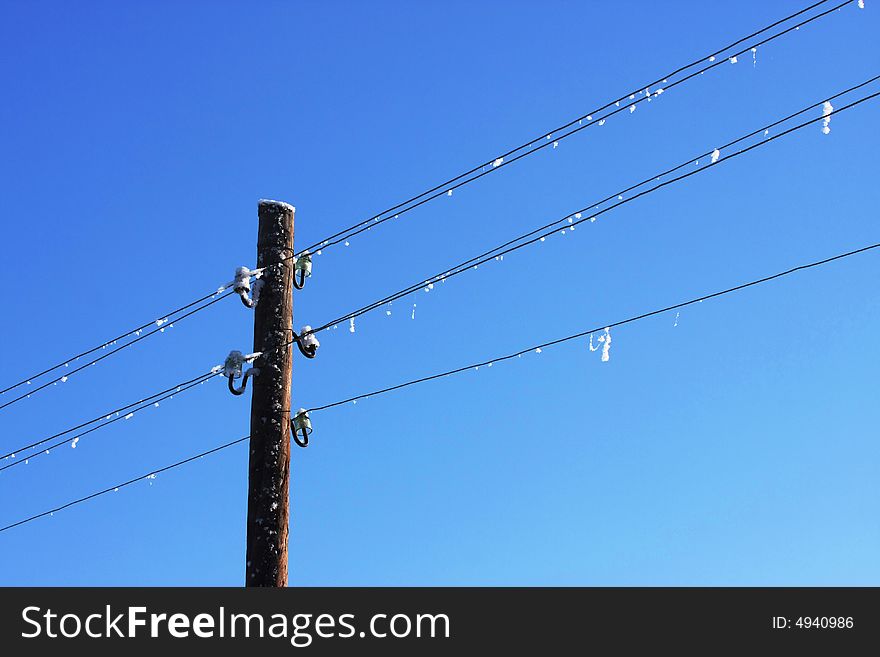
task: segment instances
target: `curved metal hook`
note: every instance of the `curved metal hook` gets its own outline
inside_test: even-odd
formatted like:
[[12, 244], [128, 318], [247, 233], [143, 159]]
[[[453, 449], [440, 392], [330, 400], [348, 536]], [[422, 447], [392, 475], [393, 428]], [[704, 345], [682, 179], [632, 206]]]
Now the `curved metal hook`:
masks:
[[[291, 418], [289, 426], [293, 440], [299, 446], [303, 448], [307, 447], [309, 443], [308, 435], [312, 432], [312, 427], [308, 412], [304, 409], [300, 409], [295, 416]], [[302, 437], [300, 440], [300, 433]]]
[[313, 344], [306, 346], [304, 346], [301, 336], [293, 332], [293, 337], [301, 353], [306, 357], [310, 359], [315, 358], [316, 354], [317, 347]]
[[251, 308], [255, 305], [255, 301], [249, 297], [251, 292], [251, 277], [258, 274], [243, 266], [236, 269], [235, 274], [235, 278], [231, 285], [235, 293], [239, 295], [242, 302], [246, 307]]
[[294, 287], [299, 290], [303, 289], [305, 283], [305, 279], [311, 275], [312, 269], [312, 257], [308, 250], [306, 250], [298, 255], [295, 261], [293, 283]]
[[244, 289], [238, 288], [234, 290], [239, 296], [244, 306], [248, 308], [253, 308], [255, 302], [250, 298], [248, 296], [249, 289]]
[[240, 388], [236, 388], [234, 382], [234, 378], [231, 374], [228, 378], [228, 388], [230, 392], [234, 395], [238, 396], [242, 395], [245, 391], [246, 385], [246, 379]]
[[243, 375], [242, 383], [240, 387], [236, 388], [234, 384], [234, 375], [228, 375], [228, 389], [233, 395], [240, 396], [246, 391], [248, 379], [249, 377], [258, 375], [260, 370], [253, 368], [249, 368]]
[[302, 440], [300, 440], [299, 435], [299, 431], [294, 428], [291, 429], [292, 436], [294, 441], [299, 447], [304, 448], [308, 447], [309, 441], [308, 434], [305, 429], [302, 429]]

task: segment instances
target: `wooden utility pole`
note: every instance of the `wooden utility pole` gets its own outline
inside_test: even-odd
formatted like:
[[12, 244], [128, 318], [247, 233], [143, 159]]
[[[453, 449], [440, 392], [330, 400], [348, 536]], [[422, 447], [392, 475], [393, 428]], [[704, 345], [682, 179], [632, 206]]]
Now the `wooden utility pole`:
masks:
[[286, 587], [288, 582], [289, 484], [290, 470], [290, 409], [292, 369], [292, 302], [294, 227], [294, 208], [286, 203], [261, 200], [258, 206], [259, 223], [257, 249], [257, 268], [265, 268], [254, 319], [254, 351], [263, 353], [254, 363], [260, 374], [252, 379], [252, 400], [250, 429], [246, 567], [246, 586], [265, 587]]

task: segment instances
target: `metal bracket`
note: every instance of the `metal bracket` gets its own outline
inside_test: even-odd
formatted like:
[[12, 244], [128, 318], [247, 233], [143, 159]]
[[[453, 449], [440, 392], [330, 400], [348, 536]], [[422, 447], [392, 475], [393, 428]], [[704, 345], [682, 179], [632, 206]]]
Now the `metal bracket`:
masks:
[[299, 335], [292, 331], [293, 338], [302, 354], [309, 359], [315, 358], [317, 350], [320, 345], [320, 343], [311, 331], [311, 327], [307, 325], [302, 327]]
[[251, 294], [251, 277], [263, 270], [256, 271], [252, 271], [245, 267], [240, 267], [236, 269], [235, 278], [232, 285], [233, 289], [239, 296], [243, 304], [248, 308], [253, 308], [256, 304], [258, 299], [259, 289], [263, 283], [260, 279], [254, 282], [254, 287], [253, 294]]
[[[291, 422], [291, 431], [294, 442], [299, 446], [303, 448], [307, 447], [309, 443], [309, 435], [312, 431], [312, 427], [308, 412], [304, 409], [299, 409]], [[301, 433], [302, 439], [299, 438]]]
[[295, 262], [295, 266], [293, 282], [294, 287], [299, 290], [303, 289], [305, 284], [305, 279], [311, 276], [312, 270], [312, 259], [309, 251], [305, 250], [304, 252], [298, 255]]
[[[228, 389], [233, 395], [240, 396], [245, 392], [248, 380], [251, 377], [259, 375], [259, 369], [251, 367], [242, 375], [243, 365], [256, 359], [260, 354], [251, 354], [246, 356], [239, 351], [231, 351], [225, 360], [222, 371], [224, 376], [228, 379]], [[239, 378], [243, 379], [240, 387], [236, 387], [234, 381]]]

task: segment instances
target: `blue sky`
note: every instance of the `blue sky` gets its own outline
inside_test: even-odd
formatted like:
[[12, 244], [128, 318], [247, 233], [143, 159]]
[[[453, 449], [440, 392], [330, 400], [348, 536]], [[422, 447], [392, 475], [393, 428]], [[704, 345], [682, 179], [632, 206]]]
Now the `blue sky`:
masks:
[[[296, 205], [296, 244], [305, 246], [798, 9], [807, 2], [675, 3], [262, 2], [4, 3], [1, 8], [0, 203], [9, 287], [4, 303], [2, 383], [8, 383], [208, 292], [255, 259], [256, 200], [275, 197]], [[610, 362], [604, 363], [581, 342], [314, 415], [311, 447], [293, 452], [290, 568], [292, 585], [880, 585], [878, 345], [877, 251], [712, 302], [614, 330]], [[609, 213], [603, 219], [404, 301], [356, 320], [356, 329], [325, 332], [317, 360], [294, 360], [294, 406], [315, 406], [607, 323], [877, 241], [877, 102], [834, 116], [829, 136], [814, 126]], [[295, 323], [317, 325], [878, 73], [878, 12], [872, 0], [862, 12], [853, 5], [742, 58], [583, 133], [317, 257], [314, 276], [295, 298]], [[243, 582], [247, 449], [239, 447], [0, 535], [0, 585], [237, 585]], [[6, 524], [248, 433], [249, 398], [233, 398], [220, 379], [0, 476], [0, 524]], [[203, 372], [252, 340], [252, 313], [232, 298], [38, 396], [0, 411], [2, 447], [11, 449]]]

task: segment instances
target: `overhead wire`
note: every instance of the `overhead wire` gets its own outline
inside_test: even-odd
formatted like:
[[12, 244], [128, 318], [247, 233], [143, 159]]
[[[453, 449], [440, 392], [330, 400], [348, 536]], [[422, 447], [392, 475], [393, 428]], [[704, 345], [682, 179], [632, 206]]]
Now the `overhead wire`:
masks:
[[[693, 162], [695, 158], [691, 158], [674, 167], [618, 192], [604, 199], [586, 206], [545, 225], [528, 232], [432, 276], [419, 281], [369, 304], [311, 329], [308, 333], [317, 333], [342, 322], [350, 320], [401, 298], [408, 296], [437, 282], [444, 281], [507, 254], [541, 241], [554, 234], [560, 229], [550, 227], [568, 221], [565, 226], [577, 226], [660, 189], [710, 169], [719, 164], [763, 146], [823, 119], [817, 118], [808, 120], [776, 134], [767, 136], [761, 141], [722, 157], [716, 161], [660, 183], [600, 210], [590, 211], [605, 202], [683, 168]], [[785, 118], [751, 132], [720, 147], [719, 151], [787, 121], [823, 104], [824, 100], [813, 104]], [[879, 96], [879, 92], [864, 97], [830, 112], [826, 117], [842, 112]], [[833, 99], [878, 80], [880, 76], [875, 76], [867, 81], [834, 95]], [[697, 156], [697, 160], [707, 157], [709, 153]]]
[[880, 248], [880, 243], [875, 243], [870, 245], [820, 260], [791, 268], [784, 271], [725, 289], [630, 317], [626, 319], [602, 325], [560, 338], [538, 344], [507, 354], [432, 375], [412, 380], [399, 384], [323, 405], [308, 408], [307, 412], [317, 412], [349, 403], [463, 372], [476, 368], [509, 360], [537, 350], [585, 337], [596, 332], [618, 327], [715, 298], [730, 294], [802, 271], [821, 266], [843, 259]]
[[[285, 259], [295, 258], [306, 251], [337, 244], [376, 225], [409, 211], [427, 202], [497, 170], [548, 146], [551, 142], [547, 141], [512, 159], [507, 158], [539, 142], [544, 136], [560, 132], [613, 106], [628, 100], [634, 100], [628, 106], [651, 99], [650, 93], [635, 99], [629, 97], [665, 81], [707, 60], [711, 60], [745, 42], [827, 3], [832, 0], [821, 0], [772, 23], [706, 56], [701, 57], [619, 98], [549, 131], [542, 132], [542, 136], [532, 139], [402, 202], [330, 236]], [[61, 361], [54, 365], [20, 380], [0, 390], [2, 395], [97, 351], [144, 330], [153, 324], [155, 320], [134, 328], [116, 337]], [[771, 41], [842, 8], [856, 0], [846, 0], [820, 13], [810, 17], [732, 55], [737, 56]], [[557, 142], [627, 108], [620, 107], [614, 111], [553, 139]], [[223, 286], [219, 290], [162, 315], [166, 318], [214, 297], [227, 286]], [[723, 58], [680, 80], [667, 84], [665, 89], [670, 89], [725, 62]], [[1, 405], [0, 409], [26, 398], [32, 393], [57, 383], [64, 377], [58, 377], [43, 386]], [[113, 351], [115, 353], [140, 341], [140, 337]], [[92, 365], [107, 356], [103, 356], [86, 365]], [[209, 303], [199, 308], [195, 312], [208, 307]], [[155, 330], [146, 336], [155, 335]]]
[[[781, 272], [668, 306], [556, 339], [531, 346], [508, 354], [399, 384], [324, 405], [308, 408], [307, 412], [318, 412], [363, 399], [373, 397], [477, 368], [513, 359], [525, 354], [581, 338], [605, 329], [615, 328], [684, 307], [733, 293], [803, 271], [880, 248], [880, 243], [874, 243], [860, 248], [788, 269]], [[241, 443], [249, 439], [249, 435], [218, 446], [161, 468], [149, 471], [139, 476], [53, 508], [1, 527], [0, 532], [12, 529], [133, 484]]]
[[249, 435], [235, 440], [231, 441], [211, 449], [152, 471], [83, 497], [81, 497], [49, 510], [31, 516], [22, 520], [0, 527], [0, 533], [66, 509], [106, 494], [145, 480], [150, 477], [163, 473], [215, 453], [241, 443], [249, 439]]
[[[76, 368], [66, 369], [64, 374], [36, 387], [28, 388], [28, 391], [10, 400], [0, 404], [0, 410], [4, 409], [41, 391], [51, 386], [66, 382], [69, 377], [137, 343], [165, 330], [165, 322], [150, 331], [140, 334], [132, 340], [108, 351], [86, 363]], [[235, 291], [229, 291], [226, 293], [216, 297], [182, 315], [168, 321], [169, 327], [232, 295]], [[85, 353], [91, 353], [105, 348], [106, 344], [104, 346], [95, 348]], [[156, 325], [155, 321], [144, 326]], [[58, 368], [53, 368], [45, 372], [53, 371]], [[26, 384], [31, 379], [25, 379]], [[188, 308], [196, 304], [189, 304]], [[213, 295], [204, 298], [210, 299]], [[68, 363], [73, 361], [63, 361]], [[131, 334], [127, 332], [126, 336]]]
[[[664, 92], [728, 62], [728, 57], [717, 59], [719, 55], [765, 32], [824, 4], [831, 0], [822, 0], [773, 23], [709, 55], [697, 59], [663, 76], [570, 121], [554, 129], [542, 132], [540, 136], [532, 139], [398, 204], [319, 241], [294, 254], [287, 259], [294, 258], [305, 252], [320, 248], [322, 250], [346, 241], [359, 234], [472, 182], [549, 146], [594, 125], [601, 125], [609, 117], [652, 98], [651, 94], [633, 98], [653, 86], [664, 84]], [[784, 30], [747, 46], [741, 50], [731, 54], [730, 57], [737, 57], [828, 15], [857, 0], [846, 0], [822, 12], [790, 26]], [[669, 79], [709, 59], [710, 64], [674, 82], [665, 83]], [[550, 136], [583, 122], [586, 118], [591, 121], [550, 140]], [[513, 158], [509, 157], [537, 143], [541, 144]], [[600, 117], [592, 116], [618, 105], [616, 109]]]
[[[91, 420], [10, 451], [0, 456], [0, 462], [11, 458], [16, 460], [0, 466], [0, 472], [24, 463], [43, 454], [47, 454], [58, 447], [69, 444], [73, 444], [84, 436], [90, 434], [116, 422], [129, 419], [140, 411], [153, 406], [157, 406], [161, 403], [200, 385], [219, 373], [213, 370], [122, 407], [107, 412]], [[67, 437], [33, 454], [26, 454], [30, 450], [40, 447], [46, 443], [66, 435]], [[73, 435], [67, 435], [96, 423], [101, 423]]]

